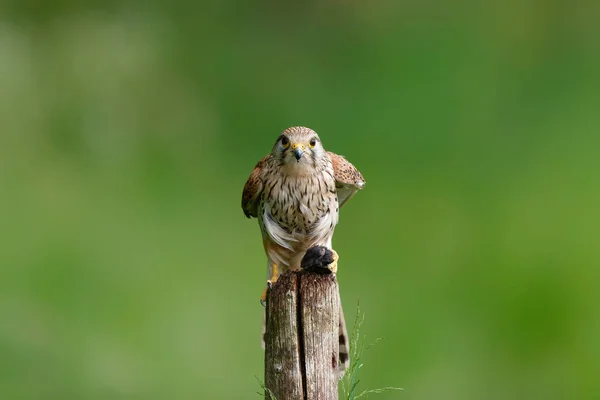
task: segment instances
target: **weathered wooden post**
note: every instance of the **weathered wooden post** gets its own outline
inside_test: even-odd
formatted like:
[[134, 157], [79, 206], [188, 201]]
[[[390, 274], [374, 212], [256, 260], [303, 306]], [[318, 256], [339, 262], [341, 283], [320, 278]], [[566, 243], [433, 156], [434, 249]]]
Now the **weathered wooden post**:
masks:
[[278, 400], [338, 400], [339, 306], [339, 292], [336, 278], [325, 265], [316, 265], [320, 263], [316, 259], [312, 265], [308, 265], [306, 270], [283, 274], [269, 290], [267, 299], [265, 345], [265, 386], [268, 390], [266, 397], [271, 400], [271, 394]]

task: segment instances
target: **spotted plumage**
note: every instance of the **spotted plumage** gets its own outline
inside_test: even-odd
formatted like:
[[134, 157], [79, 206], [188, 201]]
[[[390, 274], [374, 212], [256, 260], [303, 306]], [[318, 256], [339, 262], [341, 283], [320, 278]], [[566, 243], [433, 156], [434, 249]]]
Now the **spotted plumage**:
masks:
[[[283, 272], [300, 269], [301, 261], [307, 250], [315, 246], [323, 246], [332, 250], [332, 237], [339, 218], [339, 208], [344, 204], [360, 189], [364, 188], [365, 182], [359, 171], [343, 157], [324, 149], [317, 133], [307, 127], [291, 127], [282, 132], [273, 146], [271, 153], [258, 162], [245, 185], [242, 196], [242, 208], [247, 218], [254, 217], [258, 219], [268, 263], [267, 279], [273, 282]], [[348, 364], [347, 333], [342, 312], [340, 308], [340, 367], [344, 368]]]

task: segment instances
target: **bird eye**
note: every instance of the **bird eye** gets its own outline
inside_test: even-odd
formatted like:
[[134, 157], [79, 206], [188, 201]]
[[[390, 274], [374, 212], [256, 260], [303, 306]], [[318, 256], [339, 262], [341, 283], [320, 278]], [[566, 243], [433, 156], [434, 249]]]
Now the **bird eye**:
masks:
[[316, 138], [312, 138], [309, 143], [310, 147], [314, 147], [316, 144]]
[[285, 136], [284, 135], [281, 139], [281, 144], [285, 147], [287, 147], [289, 144], [289, 139]]

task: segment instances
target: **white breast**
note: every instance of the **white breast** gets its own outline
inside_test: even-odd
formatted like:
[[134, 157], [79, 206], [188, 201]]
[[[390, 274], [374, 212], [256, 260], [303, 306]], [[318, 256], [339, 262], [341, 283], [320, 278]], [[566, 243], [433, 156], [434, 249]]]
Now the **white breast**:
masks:
[[294, 268], [299, 267], [300, 261], [307, 249], [317, 245], [324, 246], [330, 248], [333, 234], [338, 221], [338, 212], [339, 208], [332, 171], [326, 170], [319, 176], [314, 174], [310, 176], [287, 176], [274, 182], [265, 192], [260, 209], [259, 219], [266, 242], [266, 249], [271, 262]]

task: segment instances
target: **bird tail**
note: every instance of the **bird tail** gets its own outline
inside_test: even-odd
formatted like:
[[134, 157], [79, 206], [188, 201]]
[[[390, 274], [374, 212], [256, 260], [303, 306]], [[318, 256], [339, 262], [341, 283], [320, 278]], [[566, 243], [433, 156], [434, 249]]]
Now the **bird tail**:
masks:
[[350, 361], [350, 344], [347, 329], [340, 297], [339, 312], [339, 356], [338, 369], [339, 379], [342, 379], [346, 370], [348, 369]]

